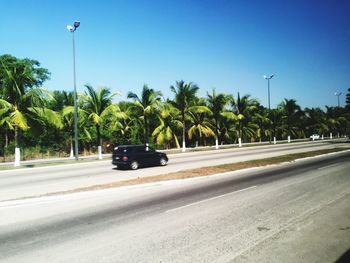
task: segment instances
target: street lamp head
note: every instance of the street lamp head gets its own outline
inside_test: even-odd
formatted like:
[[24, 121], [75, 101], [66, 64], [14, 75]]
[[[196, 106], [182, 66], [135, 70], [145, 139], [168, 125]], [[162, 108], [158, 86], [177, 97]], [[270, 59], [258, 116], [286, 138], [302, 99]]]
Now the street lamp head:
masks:
[[268, 80], [269, 80], [274, 77], [274, 75], [270, 75], [269, 77], [265, 75], [263, 77]]
[[80, 21], [74, 21], [74, 27], [75, 29], [79, 27], [80, 25]]
[[71, 32], [73, 33], [80, 25], [80, 21], [74, 21], [74, 22], [73, 26], [69, 25], [67, 25], [67, 29]]
[[74, 26], [68, 25], [66, 26], [67, 28], [70, 32], [74, 32], [76, 30], [72, 27]]

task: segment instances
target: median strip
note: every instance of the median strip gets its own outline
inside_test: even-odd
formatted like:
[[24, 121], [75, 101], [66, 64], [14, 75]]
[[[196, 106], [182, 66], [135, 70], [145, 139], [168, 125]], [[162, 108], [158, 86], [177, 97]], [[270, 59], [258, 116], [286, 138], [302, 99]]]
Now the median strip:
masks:
[[328, 149], [306, 152], [286, 155], [275, 157], [254, 160], [208, 167], [198, 168], [197, 169], [187, 170], [161, 175], [145, 177], [140, 177], [136, 179], [133, 179], [104, 184], [85, 187], [64, 191], [54, 192], [36, 196], [31, 196], [15, 199], [14, 200], [56, 195], [69, 194], [73, 193], [106, 189], [134, 185], [152, 183], [162, 181], [183, 179], [197, 177], [206, 176], [249, 168], [260, 167], [294, 161], [299, 159], [317, 156], [330, 153], [334, 153], [349, 150], [349, 148], [340, 147], [338, 148]]

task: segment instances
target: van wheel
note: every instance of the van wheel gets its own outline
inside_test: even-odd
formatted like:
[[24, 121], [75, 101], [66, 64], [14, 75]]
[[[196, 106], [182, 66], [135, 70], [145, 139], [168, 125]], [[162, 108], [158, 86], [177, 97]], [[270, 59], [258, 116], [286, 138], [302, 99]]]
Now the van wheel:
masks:
[[132, 161], [130, 165], [130, 168], [133, 170], [137, 170], [139, 166], [138, 162], [136, 161]]
[[166, 159], [162, 157], [160, 160], [160, 164], [161, 166], [165, 166], [167, 164], [167, 160]]

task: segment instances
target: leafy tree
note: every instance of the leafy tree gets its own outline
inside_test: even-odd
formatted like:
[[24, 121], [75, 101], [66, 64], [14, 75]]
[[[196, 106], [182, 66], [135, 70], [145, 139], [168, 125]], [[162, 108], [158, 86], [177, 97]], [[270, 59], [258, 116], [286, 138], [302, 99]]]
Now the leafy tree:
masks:
[[35, 60], [25, 59], [18, 59], [10, 55], [4, 55], [0, 57], [1, 87], [1, 105], [3, 105], [3, 114], [7, 114], [8, 118], [6, 122], [8, 126], [14, 130], [15, 145], [16, 149], [15, 160], [15, 165], [20, 166], [19, 133], [20, 130], [27, 130], [31, 128], [32, 132], [40, 132], [41, 128], [47, 123], [50, 123], [59, 127], [61, 126], [61, 122], [57, 114], [53, 111], [47, 108], [47, 102], [52, 96], [46, 90], [38, 88], [42, 85], [44, 81], [48, 79], [50, 74], [47, 69], [41, 68], [39, 62]]

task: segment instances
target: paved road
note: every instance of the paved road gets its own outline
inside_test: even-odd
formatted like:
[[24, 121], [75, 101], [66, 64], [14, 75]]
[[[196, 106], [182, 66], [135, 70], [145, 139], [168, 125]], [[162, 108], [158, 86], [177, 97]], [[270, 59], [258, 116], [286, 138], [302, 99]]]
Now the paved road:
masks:
[[340, 146], [349, 147], [349, 143], [335, 143], [335, 141], [317, 141], [309, 143], [298, 143], [279, 145], [272, 145], [256, 147], [240, 148], [202, 152], [189, 153], [170, 155], [170, 160], [168, 166], [164, 167], [156, 167], [144, 169], [140, 169], [136, 171], [123, 171], [114, 169], [110, 159], [104, 161], [66, 165], [36, 168], [31, 168], [0, 172], [0, 201], [44, 194], [53, 192], [69, 190], [93, 185], [102, 184], [118, 181], [163, 174], [189, 169], [207, 166], [245, 161], [282, 155], [285, 154], [333, 148]]
[[334, 262], [350, 248], [350, 152], [345, 152], [271, 167], [239, 171], [218, 176], [160, 183], [59, 196], [4, 202], [0, 202], [0, 262], [9, 262], [287, 262]]

